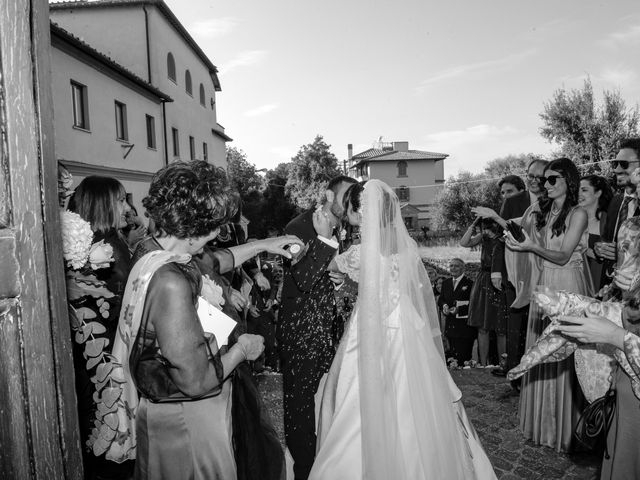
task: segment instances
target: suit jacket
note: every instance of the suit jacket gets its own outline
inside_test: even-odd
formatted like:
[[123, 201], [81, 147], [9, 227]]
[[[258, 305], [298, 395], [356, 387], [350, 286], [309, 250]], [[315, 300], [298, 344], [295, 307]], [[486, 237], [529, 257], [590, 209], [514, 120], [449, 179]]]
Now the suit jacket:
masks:
[[293, 219], [285, 228], [285, 234], [297, 235], [305, 245], [301, 252], [292, 260], [285, 260], [281, 308], [279, 315], [277, 331], [278, 341], [284, 355], [300, 355], [304, 358], [315, 357], [328, 370], [333, 358], [334, 348], [332, 337], [332, 330], [336, 315], [334, 287], [328, 276], [327, 268], [338, 250], [319, 239], [313, 226], [312, 218], [314, 210], [312, 209]]
[[[458, 284], [456, 289], [453, 288], [453, 278], [449, 278], [445, 279], [442, 285], [442, 290], [438, 302], [439, 310], [442, 311], [442, 307], [446, 304], [450, 308], [454, 306], [458, 306], [458, 311], [454, 314], [443, 314], [446, 322], [444, 336], [454, 338], [472, 338], [477, 335], [477, 331], [476, 327], [467, 326], [470, 294], [473, 285], [473, 281], [465, 275]], [[457, 302], [466, 302], [466, 305], [460, 306]]]
[[[601, 239], [605, 242], [617, 242], [617, 236], [615, 231], [618, 221], [618, 216], [624, 197], [624, 193], [618, 193], [613, 198], [609, 204], [607, 211], [605, 222], [601, 224]], [[606, 285], [611, 283], [611, 276], [615, 267], [616, 261], [604, 260], [603, 263], [601, 279], [601, 285]], [[637, 208], [634, 214], [634, 217], [640, 215], [640, 208]], [[620, 223], [627, 219], [622, 219]]]
[[504, 200], [500, 212], [500, 217], [506, 220], [522, 217], [527, 208], [531, 205], [530, 193], [526, 190], [525, 190], [513, 196]]

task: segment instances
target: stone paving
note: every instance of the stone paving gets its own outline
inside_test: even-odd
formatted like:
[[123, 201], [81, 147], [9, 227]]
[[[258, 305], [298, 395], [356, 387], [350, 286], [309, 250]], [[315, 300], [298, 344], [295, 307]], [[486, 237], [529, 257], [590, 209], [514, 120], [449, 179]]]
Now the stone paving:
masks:
[[[479, 369], [453, 370], [452, 375], [463, 394], [463, 401], [469, 417], [474, 425], [491, 460], [499, 480], [515, 480], [524, 479], [540, 480], [555, 479], [586, 480], [597, 479], [601, 455], [581, 454], [567, 455], [557, 453], [551, 448], [535, 446], [523, 438], [518, 428], [518, 397], [501, 398], [510, 388], [505, 379], [492, 376], [488, 370]], [[281, 376], [277, 374], [262, 374], [257, 377], [261, 393], [280, 437], [283, 438]]]

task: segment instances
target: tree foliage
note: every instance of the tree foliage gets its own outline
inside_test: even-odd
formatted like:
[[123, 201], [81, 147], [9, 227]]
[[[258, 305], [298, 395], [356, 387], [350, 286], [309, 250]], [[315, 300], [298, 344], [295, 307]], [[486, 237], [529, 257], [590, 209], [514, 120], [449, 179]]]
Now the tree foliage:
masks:
[[436, 218], [436, 225], [439, 230], [447, 230], [459, 232], [467, 228], [475, 218], [471, 211], [474, 206], [486, 206], [498, 211], [501, 203], [500, 194], [496, 180], [490, 180], [488, 173], [474, 174], [467, 172], [461, 172], [456, 176], [448, 179], [436, 200], [437, 209]]
[[261, 223], [265, 236], [269, 229], [275, 229], [279, 232], [282, 232], [289, 221], [294, 218], [298, 211], [296, 207], [286, 193], [285, 188], [291, 163], [281, 163], [274, 169], [267, 171], [265, 178], [265, 188], [263, 192], [263, 199], [261, 215]]
[[541, 158], [533, 154], [526, 154], [512, 155], [514, 154], [489, 161], [485, 167], [485, 172], [488, 178], [499, 179], [507, 175], [517, 175], [523, 177], [526, 175], [526, 170], [529, 162], [535, 158]]
[[301, 209], [308, 209], [321, 200], [328, 181], [341, 173], [338, 167], [337, 157], [330, 150], [330, 146], [324, 141], [322, 136], [318, 135], [312, 143], [302, 146], [296, 155], [292, 159], [288, 174], [285, 190], [295, 205]]
[[[540, 132], [544, 138], [560, 145], [560, 154], [573, 160], [577, 164], [599, 162], [615, 157], [619, 141], [624, 137], [637, 136], [640, 117], [638, 106], [628, 107], [618, 91], [603, 90], [603, 98], [601, 104], [596, 101], [590, 79], [586, 79], [581, 89], [568, 89], [563, 88], [556, 90], [551, 100], [544, 104], [544, 109], [540, 116], [543, 122]], [[586, 170], [590, 172], [610, 173], [610, 167], [607, 162], [596, 166], [591, 166]]]
[[237, 190], [244, 201], [252, 192], [261, 191], [262, 187], [262, 178], [257, 172], [254, 164], [252, 164], [247, 160], [247, 156], [243, 150], [232, 147], [227, 147], [226, 151], [227, 155], [227, 173], [231, 186]]

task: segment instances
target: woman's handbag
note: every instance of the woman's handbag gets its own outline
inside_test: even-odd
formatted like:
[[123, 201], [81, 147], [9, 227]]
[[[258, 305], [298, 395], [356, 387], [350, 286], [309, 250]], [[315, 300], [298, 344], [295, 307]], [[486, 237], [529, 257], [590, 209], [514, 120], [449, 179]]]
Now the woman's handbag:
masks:
[[576, 426], [574, 433], [574, 437], [581, 445], [589, 450], [593, 450], [603, 443], [606, 460], [610, 458], [607, 446], [607, 435], [614, 418], [616, 406], [616, 391], [613, 389], [609, 389], [606, 394], [595, 400], [588, 406], [584, 410]]

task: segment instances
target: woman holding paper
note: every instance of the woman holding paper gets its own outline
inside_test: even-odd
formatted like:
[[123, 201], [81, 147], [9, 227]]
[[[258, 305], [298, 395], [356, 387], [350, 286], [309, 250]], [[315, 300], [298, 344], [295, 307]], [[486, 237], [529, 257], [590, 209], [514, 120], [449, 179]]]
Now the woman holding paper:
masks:
[[[263, 418], [256, 390], [243, 372], [245, 360], [255, 360], [265, 348], [261, 336], [233, 333], [228, 339], [230, 347], [225, 346], [227, 338], [219, 338], [206, 331], [215, 330], [222, 336], [227, 335], [218, 327], [202, 327], [216, 321], [216, 316], [207, 317], [211, 308], [222, 308], [222, 289], [202, 274], [192, 257], [217, 235], [220, 226], [236, 212], [236, 196], [229, 190], [222, 171], [205, 162], [173, 163], [154, 174], [149, 194], [142, 202], [156, 225], [156, 234], [140, 243], [134, 255], [135, 265], [128, 280], [114, 353], [117, 364], [123, 364], [122, 377], [115, 366], [111, 377], [122, 384], [117, 403], [120, 425], [108, 448], [113, 456], [136, 457], [136, 479], [279, 479], [283, 468], [283, 454], [274, 432]], [[283, 247], [300, 242], [294, 237], [281, 237], [254, 243], [251, 247], [227, 252], [220, 262], [225, 268], [248, 259], [260, 251], [289, 255]]]

